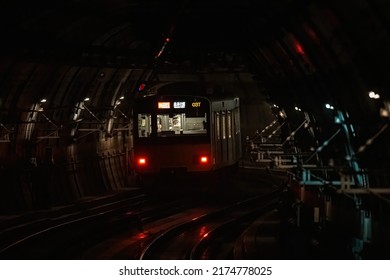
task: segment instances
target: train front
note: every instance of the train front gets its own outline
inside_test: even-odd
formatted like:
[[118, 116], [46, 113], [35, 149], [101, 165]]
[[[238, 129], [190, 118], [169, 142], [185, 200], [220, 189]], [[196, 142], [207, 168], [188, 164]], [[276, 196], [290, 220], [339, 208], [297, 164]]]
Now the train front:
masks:
[[211, 143], [210, 120], [210, 101], [203, 97], [178, 95], [180, 96], [156, 96], [146, 97], [137, 100], [134, 109], [135, 113], [134, 140], [134, 167], [137, 174], [142, 180], [165, 177], [177, 178], [188, 175], [201, 176], [209, 172], [213, 169], [213, 161]]

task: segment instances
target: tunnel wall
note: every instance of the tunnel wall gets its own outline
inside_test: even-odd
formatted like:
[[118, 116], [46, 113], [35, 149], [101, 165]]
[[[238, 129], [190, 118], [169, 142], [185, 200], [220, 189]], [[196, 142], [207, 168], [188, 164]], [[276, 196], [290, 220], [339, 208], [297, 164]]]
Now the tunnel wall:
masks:
[[68, 147], [68, 157], [59, 160], [55, 155], [53, 161], [41, 161], [38, 157], [36, 165], [29, 162], [28, 159], [21, 158], [11, 163], [2, 163], [0, 170], [1, 185], [0, 190], [0, 209], [1, 213], [9, 213], [34, 209], [39, 209], [74, 202], [82, 198], [104, 194], [122, 190], [130, 186], [130, 180], [131, 168], [130, 163], [131, 151], [125, 147], [115, 147], [114, 143], [106, 144], [106, 148], [97, 149], [94, 151], [89, 151], [88, 142], [84, 145], [77, 145], [73, 144]]
[[[70, 66], [10, 61], [0, 65], [0, 74], [4, 79], [0, 84], [0, 106], [1, 139], [0, 144], [0, 213], [10, 213], [54, 206], [74, 202], [82, 198], [99, 195], [128, 188], [131, 171], [130, 161], [132, 145], [131, 125], [131, 97], [137, 84], [148, 77], [151, 71], [144, 69], [124, 69]], [[83, 101], [88, 97], [89, 101]]]

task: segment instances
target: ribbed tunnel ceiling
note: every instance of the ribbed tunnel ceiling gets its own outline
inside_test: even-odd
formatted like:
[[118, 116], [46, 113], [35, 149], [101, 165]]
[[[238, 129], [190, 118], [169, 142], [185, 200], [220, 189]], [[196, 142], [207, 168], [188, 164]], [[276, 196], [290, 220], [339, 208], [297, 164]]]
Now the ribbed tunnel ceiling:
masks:
[[251, 0], [229, 1], [157, 1], [115, 0], [87, 1], [1, 1], [1, 35], [0, 95], [1, 121], [8, 129], [21, 121], [28, 121], [27, 111], [40, 99], [48, 97], [48, 117], [56, 123], [67, 124], [73, 115], [73, 105], [87, 97], [94, 97], [93, 106], [101, 108], [95, 115], [98, 119], [107, 117], [110, 113], [107, 108], [112, 108], [119, 97], [135, 90], [140, 82], [155, 79], [155, 72], [174, 73], [198, 73], [213, 72], [218, 67], [234, 74], [241, 71], [249, 72], [260, 93], [289, 113], [297, 106], [309, 113], [319, 122], [332, 120], [323, 104], [328, 103], [348, 113], [361, 132], [363, 142], [376, 131], [380, 121], [379, 110], [384, 102], [370, 99], [367, 92], [374, 91], [386, 100], [390, 86], [388, 76], [390, 3], [384, 0], [302, 1], [257, 1]]
[[311, 107], [313, 101], [340, 102], [342, 106], [350, 106], [351, 97], [361, 96], [352, 107], [365, 108], [368, 90], [380, 90], [384, 96], [389, 86], [387, 81], [389, 54], [388, 49], [389, 5], [387, 1], [242, 1], [33, 1], [5, 1], [1, 8], [3, 54], [23, 55], [28, 58], [49, 59], [75, 63], [89, 62], [87, 58], [100, 56], [100, 64], [131, 63], [130, 57], [137, 63], [150, 65], [167, 37], [171, 39], [161, 59], [172, 65], [185, 62], [193, 63], [213, 52], [237, 52], [251, 63], [252, 70], [270, 95], [279, 102], [286, 102], [286, 97], [302, 106]]

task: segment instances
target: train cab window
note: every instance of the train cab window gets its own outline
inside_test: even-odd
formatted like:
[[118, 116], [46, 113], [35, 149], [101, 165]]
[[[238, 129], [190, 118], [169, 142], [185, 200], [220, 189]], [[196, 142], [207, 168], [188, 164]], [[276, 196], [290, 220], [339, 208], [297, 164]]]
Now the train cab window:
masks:
[[228, 113], [227, 116], [227, 128], [228, 138], [232, 138], [232, 120], [231, 111], [226, 112]]
[[220, 116], [218, 112], [216, 112], [215, 115], [215, 124], [216, 132], [217, 140], [220, 140]]
[[222, 124], [222, 139], [226, 139], [226, 123], [225, 112], [222, 112], [222, 122], [221, 120]]
[[142, 138], [145, 137], [150, 137], [152, 133], [152, 127], [151, 114], [138, 114], [138, 137]]
[[188, 116], [184, 113], [179, 113], [175, 114], [157, 114], [157, 135], [160, 137], [174, 136], [191, 135], [207, 135], [207, 125], [206, 127], [207, 119], [207, 114], [199, 116]]

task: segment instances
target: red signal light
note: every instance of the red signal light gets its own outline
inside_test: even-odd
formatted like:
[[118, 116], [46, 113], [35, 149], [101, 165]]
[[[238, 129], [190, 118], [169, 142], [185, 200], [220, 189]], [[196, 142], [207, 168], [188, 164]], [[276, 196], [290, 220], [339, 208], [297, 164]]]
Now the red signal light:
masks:
[[146, 87], [146, 83], [143, 83], [139, 84], [138, 88], [138, 92], [139, 92], [143, 91]]
[[296, 52], [297, 50], [298, 54], [303, 55], [305, 54], [304, 50], [302, 46], [299, 42], [296, 42], [295, 44]]
[[206, 156], [201, 156], [200, 159], [200, 163], [204, 164], [208, 163], [208, 157]]

